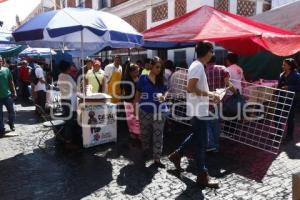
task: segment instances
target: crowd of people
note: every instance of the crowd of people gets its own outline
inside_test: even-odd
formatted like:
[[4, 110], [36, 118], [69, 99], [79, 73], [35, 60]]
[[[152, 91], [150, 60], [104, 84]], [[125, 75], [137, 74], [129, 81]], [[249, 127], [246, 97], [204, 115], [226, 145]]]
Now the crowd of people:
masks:
[[[77, 108], [77, 91], [87, 94], [98, 93], [108, 93], [112, 98], [110, 102], [123, 105], [125, 109], [130, 137], [140, 141], [144, 157], [148, 157], [152, 153], [154, 165], [160, 168], [166, 168], [161, 159], [163, 144], [163, 135], [165, 122], [170, 111], [166, 102], [168, 98], [172, 98], [170, 91], [178, 89], [173, 81], [178, 75], [176, 70], [173, 62], [169, 60], [163, 62], [158, 56], [134, 63], [128, 62], [122, 65], [121, 56], [115, 56], [112, 63], [105, 63], [100, 59], [85, 58], [85, 64], [76, 74], [72, 68], [72, 64], [65, 61], [60, 62], [59, 66], [60, 72], [57, 83], [61, 96], [61, 103], [64, 116], [73, 116], [66, 123], [64, 138], [67, 144], [73, 144], [73, 130], [77, 128], [74, 124]], [[209, 115], [216, 109], [209, 106], [210, 102], [219, 103], [221, 99], [214, 91], [218, 88], [226, 88], [228, 96], [243, 92], [243, 87], [241, 83], [245, 80], [242, 68], [238, 64], [238, 56], [232, 53], [228, 54], [225, 62], [226, 66], [216, 65], [214, 55], [213, 45], [206, 42], [199, 42], [196, 48], [197, 57], [189, 67], [186, 76], [187, 81], [186, 88], [186, 103], [193, 106], [187, 106], [186, 114], [191, 118], [192, 132], [174, 152], [169, 156], [169, 160], [173, 163], [178, 171], [182, 171], [180, 163], [182, 157], [187, 148], [193, 144], [197, 146], [196, 155], [198, 173], [197, 182], [202, 187], [218, 187], [217, 183], [210, 182], [205, 163], [205, 157], [206, 151], [211, 150], [215, 152], [219, 152], [220, 122], [220, 116], [208, 120]], [[21, 62], [19, 67], [10, 70], [4, 66], [3, 58], [0, 59], [0, 134], [5, 135], [2, 105], [7, 107], [9, 118], [8, 123], [13, 131], [15, 114], [13, 107], [13, 99], [17, 97], [16, 86], [20, 88], [20, 92], [26, 101], [31, 96], [27, 86], [31, 86], [34, 96], [33, 102], [45, 110], [47, 76], [40, 65], [29, 66], [25, 59]], [[296, 69], [296, 65], [294, 59], [285, 59], [283, 63], [283, 72], [280, 76], [278, 88], [296, 92], [300, 92], [300, 76]], [[295, 104], [294, 102], [288, 120], [288, 138], [292, 138], [294, 128]], [[188, 66], [183, 63], [181, 67]]]

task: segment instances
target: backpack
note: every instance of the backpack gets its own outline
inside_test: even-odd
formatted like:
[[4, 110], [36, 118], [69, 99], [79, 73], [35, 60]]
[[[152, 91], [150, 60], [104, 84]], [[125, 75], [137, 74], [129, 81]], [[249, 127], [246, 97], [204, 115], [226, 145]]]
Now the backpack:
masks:
[[19, 68], [20, 80], [24, 82], [29, 82], [30, 80], [29, 74], [30, 72], [30, 68], [27, 66], [22, 66]]
[[30, 78], [31, 84], [32, 82], [35, 86], [39, 81], [39, 80], [36, 75], [35, 71], [37, 67], [38, 67], [40, 66], [36, 66], [32, 67], [32, 68], [30, 72]]

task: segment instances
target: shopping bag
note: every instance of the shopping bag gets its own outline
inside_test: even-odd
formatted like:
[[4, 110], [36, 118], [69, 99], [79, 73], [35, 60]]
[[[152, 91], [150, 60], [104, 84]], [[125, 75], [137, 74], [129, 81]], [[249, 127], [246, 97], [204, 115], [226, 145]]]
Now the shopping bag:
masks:
[[226, 117], [237, 117], [241, 118], [242, 116], [244, 106], [246, 103], [246, 102], [245, 98], [241, 95], [239, 91], [236, 92], [238, 93], [231, 95], [233, 96], [228, 97], [223, 103], [223, 107], [222, 112], [223, 110], [223, 116]]

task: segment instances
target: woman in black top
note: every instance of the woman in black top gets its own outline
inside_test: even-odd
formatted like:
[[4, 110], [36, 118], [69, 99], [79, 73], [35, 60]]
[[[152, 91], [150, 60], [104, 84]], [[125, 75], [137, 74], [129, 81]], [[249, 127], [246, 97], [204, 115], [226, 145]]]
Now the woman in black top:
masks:
[[[284, 90], [291, 91], [296, 93], [300, 92], [300, 74], [296, 71], [297, 65], [294, 59], [290, 58], [283, 60], [282, 70], [283, 68], [283, 73], [281, 73], [278, 83], [278, 88]], [[296, 106], [297, 103], [294, 97], [294, 100], [288, 99], [280, 96], [288, 96], [288, 94], [279, 95], [279, 98], [278, 101], [285, 104], [292, 104], [290, 110], [290, 111], [287, 122], [287, 131], [286, 140], [291, 140], [293, 139], [294, 125], [294, 121]], [[285, 91], [280, 91], [281, 94]], [[288, 109], [283, 109], [286, 110]]]

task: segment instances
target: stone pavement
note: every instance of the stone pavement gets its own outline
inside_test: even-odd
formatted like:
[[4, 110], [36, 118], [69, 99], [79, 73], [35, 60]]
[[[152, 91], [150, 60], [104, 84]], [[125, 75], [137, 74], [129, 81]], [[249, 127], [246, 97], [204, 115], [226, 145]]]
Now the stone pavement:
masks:
[[[166, 159], [166, 155], [172, 151], [185, 136], [184, 132], [189, 131], [184, 127], [179, 126], [176, 131], [165, 135], [165, 145], [163, 162], [167, 164], [167, 168], [155, 170], [149, 161], [146, 170], [142, 170], [137, 163], [141, 157], [139, 148], [135, 145], [127, 145], [126, 133], [120, 133], [121, 137], [118, 144], [109, 144], [73, 152], [68, 152], [59, 147], [55, 147], [52, 133], [45, 136], [41, 142], [47, 146], [39, 149], [38, 144], [43, 135], [41, 123], [37, 123], [32, 113], [33, 106], [24, 107], [17, 105], [18, 112], [17, 114], [16, 135], [9, 135], [0, 139], [0, 200], [21, 199], [87, 199], [191, 199], [266, 199], [279, 200], [291, 199], [291, 175], [300, 171], [300, 141], [298, 136], [297, 144], [293, 142], [283, 145], [281, 151], [277, 156], [226, 140], [222, 140], [222, 147], [219, 155], [209, 154], [207, 159], [210, 174], [221, 183], [220, 189], [198, 189], [194, 182], [196, 178], [193, 160], [184, 158], [184, 167], [187, 171], [178, 176], [174, 173], [172, 164]], [[296, 133], [300, 133], [300, 126], [298, 121]]]

